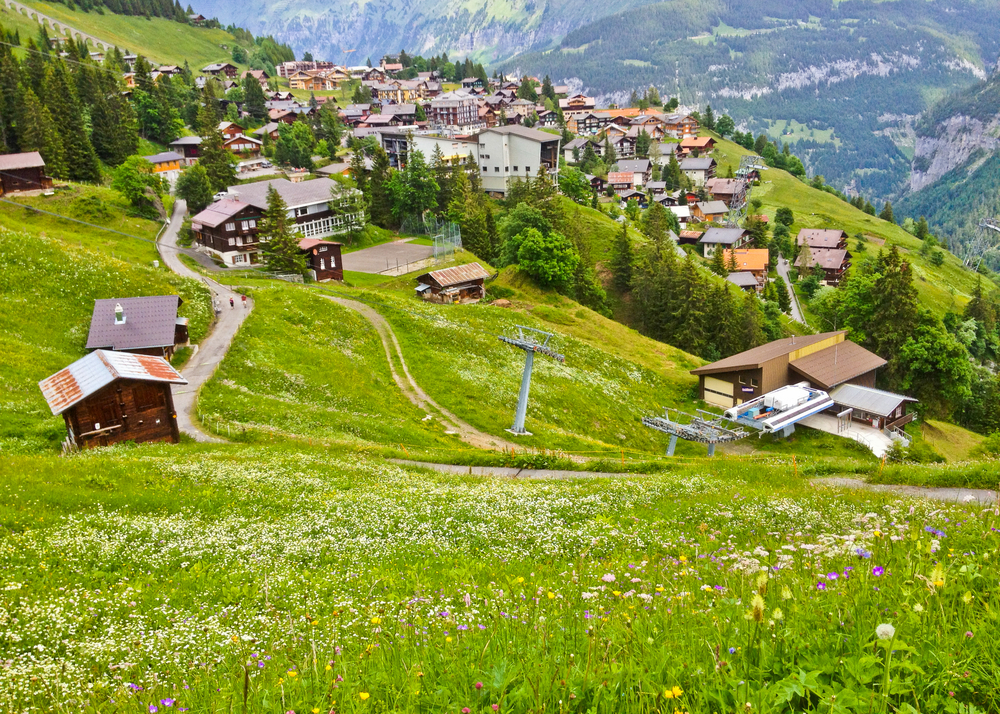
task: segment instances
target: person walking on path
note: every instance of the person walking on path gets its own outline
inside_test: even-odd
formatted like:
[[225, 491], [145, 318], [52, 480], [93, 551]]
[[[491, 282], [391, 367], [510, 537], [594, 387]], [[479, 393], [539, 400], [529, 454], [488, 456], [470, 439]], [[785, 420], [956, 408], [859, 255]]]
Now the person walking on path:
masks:
[[242, 304], [243, 304], [243, 308], [246, 309], [247, 305], [247, 298], [245, 294], [241, 294]]
[[229, 299], [231, 308], [232, 310], [235, 306], [235, 302], [233, 297], [231, 295]]

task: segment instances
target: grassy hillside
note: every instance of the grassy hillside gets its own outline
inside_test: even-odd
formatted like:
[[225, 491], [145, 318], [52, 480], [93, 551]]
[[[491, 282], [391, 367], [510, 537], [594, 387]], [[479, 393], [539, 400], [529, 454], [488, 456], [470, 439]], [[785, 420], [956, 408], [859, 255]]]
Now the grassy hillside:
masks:
[[[763, 172], [761, 186], [754, 187], [752, 197], [763, 200], [763, 212], [773, 220], [777, 207], [791, 208], [796, 219], [791, 231], [793, 238], [801, 228], [835, 228], [845, 230], [851, 238], [849, 244], [853, 253], [855, 234], [861, 233], [869, 238], [868, 251], [879, 250], [878, 241], [884, 241], [884, 246], [897, 245], [913, 267], [921, 305], [940, 317], [947, 311], [961, 311], [975, 286], [976, 276], [962, 266], [960, 259], [946, 252], [944, 264], [939, 267], [933, 266], [929, 260], [920, 255], [921, 242], [898, 226], [867, 214], [831, 194], [815, 189], [784, 171], [775, 169], [768, 169]], [[726, 175], [729, 167], [738, 167], [740, 155], [751, 153], [730, 141], [720, 140], [713, 155], [719, 164], [718, 175]]]
[[163, 269], [112, 258], [103, 252], [80, 246], [67, 235], [43, 238], [31, 233], [0, 229], [0, 381], [4, 386], [0, 415], [0, 452], [56, 448], [66, 434], [62, 418], [52, 416], [36, 383], [86, 354], [85, 347], [94, 300], [100, 298], [178, 293], [185, 301], [180, 313], [189, 318], [192, 343], [205, 336], [211, 317], [210, 305], [206, 289], [200, 283], [181, 278]]
[[[118, 15], [107, 11], [102, 14], [75, 9], [71, 11], [65, 4], [35, 0], [21, 0], [22, 4], [31, 7], [48, 16], [117, 46], [144, 55], [154, 62], [183, 65], [186, 59], [194, 71], [209, 63], [226, 61], [232, 62], [231, 51], [236, 42], [232, 35], [220, 29], [198, 28], [162, 18]], [[22, 42], [37, 35], [37, 24], [25, 16], [13, 17], [15, 13], [5, 6], [0, 16], [0, 23], [10, 29], [20, 29]], [[56, 34], [49, 28], [50, 35]]]

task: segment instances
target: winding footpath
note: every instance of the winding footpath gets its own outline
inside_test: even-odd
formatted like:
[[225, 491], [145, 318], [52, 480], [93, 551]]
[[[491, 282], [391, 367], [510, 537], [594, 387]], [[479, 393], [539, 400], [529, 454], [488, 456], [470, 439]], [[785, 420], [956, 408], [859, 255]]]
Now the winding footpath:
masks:
[[[209, 435], [196, 427], [193, 418], [198, 390], [211, 376], [226, 354], [239, 328], [253, 308], [253, 301], [249, 297], [245, 308], [241, 306], [241, 294], [197, 273], [185, 265], [180, 259], [183, 250], [177, 244], [179, 230], [186, 212], [186, 202], [179, 198], [174, 203], [172, 216], [157, 245], [161, 257], [165, 265], [178, 275], [203, 282], [212, 292], [213, 306], [218, 306], [217, 313], [218, 317], [209, 335], [202, 340], [195, 353], [181, 371], [189, 384], [175, 386], [172, 391], [180, 431], [200, 442], [223, 443], [221, 439]], [[235, 302], [235, 308], [229, 306], [230, 298]]]
[[794, 290], [792, 282], [789, 278], [790, 264], [788, 260], [783, 256], [779, 256], [776, 269], [778, 275], [784, 280], [786, 288], [790, 297], [790, 315], [792, 319], [804, 325], [807, 324], [803, 317], [798, 300], [797, 295]]
[[[429, 413], [437, 412], [439, 417], [446, 426], [447, 432], [456, 434], [462, 441], [474, 447], [488, 450], [521, 448], [516, 444], [480, 431], [437, 403], [416, 383], [409, 371], [396, 336], [391, 327], [384, 317], [371, 307], [359, 301], [328, 295], [322, 296], [361, 315], [374, 327], [383, 345], [392, 376], [398, 387], [412, 404]], [[397, 370], [396, 361], [401, 366], [402, 376]]]

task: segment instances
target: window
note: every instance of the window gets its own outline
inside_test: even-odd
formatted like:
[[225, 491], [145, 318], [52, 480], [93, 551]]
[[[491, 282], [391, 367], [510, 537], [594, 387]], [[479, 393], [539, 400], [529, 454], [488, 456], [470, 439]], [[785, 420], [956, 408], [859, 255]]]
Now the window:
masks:
[[488, 168], [487, 166], [483, 166], [482, 169], [483, 173], [488, 172]]
[[152, 384], [145, 383], [135, 384], [132, 390], [136, 411], [144, 411], [164, 406], [164, 396], [162, 388]]
[[228, 233], [235, 230], [235, 222], [229, 222], [225, 224], [225, 229]]
[[300, 217], [305, 215], [309, 212], [307, 207], [302, 207], [294, 209], [294, 213], [295, 217]]
[[326, 266], [325, 260], [326, 259], [322, 258], [320, 260], [320, 268], [321, 270], [325, 270]]
[[241, 222], [241, 226], [242, 230], [246, 231], [252, 228], [256, 227], [256, 221], [251, 219], [252, 220], [245, 220]]
[[230, 246], [234, 246], [235, 244], [235, 238], [231, 237], [228, 240], [228, 245]]
[[528, 173], [532, 172], [531, 171], [530, 165], [525, 167], [525, 172]]
[[514, 166], [513, 169], [514, 172], [517, 172], [518, 171], [518, 167], [516, 166]]
[[328, 249], [328, 247], [326, 246], [322, 246], [318, 248], [318, 252], [326, 252]]
[[498, 166], [496, 166], [494, 167], [495, 173], [499, 173], [500, 169]]

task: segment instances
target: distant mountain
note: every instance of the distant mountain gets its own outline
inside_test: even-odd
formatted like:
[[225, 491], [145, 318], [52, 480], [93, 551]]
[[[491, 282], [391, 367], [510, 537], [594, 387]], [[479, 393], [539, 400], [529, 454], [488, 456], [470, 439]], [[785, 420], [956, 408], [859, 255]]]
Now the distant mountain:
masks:
[[624, 11], [568, 33], [555, 48], [522, 54], [500, 65], [507, 69], [549, 74], [559, 82], [576, 79], [582, 87], [609, 100], [625, 100], [631, 91], [655, 84], [663, 95], [679, 92], [682, 102], [729, 112], [745, 130], [763, 131], [790, 144], [811, 169], [842, 189], [857, 189], [873, 200], [896, 196], [908, 185], [916, 117], [938, 99], [986, 77], [1000, 53], [1000, 0], [891, 0], [887, 2], [811, 0], [672, 0]]
[[196, 0], [194, 9], [208, 17], [216, 16], [225, 26], [232, 23], [250, 30], [255, 34], [270, 34], [292, 45], [299, 57], [305, 51], [332, 61], [362, 64], [370, 57], [374, 63], [384, 54], [402, 50], [427, 56], [443, 51], [463, 57], [468, 55], [489, 64], [532, 49], [550, 46], [569, 31], [627, 8], [648, 4], [650, 0], [622, 0], [612, 3], [593, 0], [381, 0], [246, 0], [239, 2], [228, 0]]
[[[915, 126], [915, 149], [910, 179], [910, 191], [895, 207], [897, 216], [927, 217], [933, 231], [947, 238], [953, 251], [960, 254], [975, 235], [977, 225], [982, 217], [1000, 218], [1000, 70], [988, 79], [944, 99], [927, 112]], [[986, 264], [995, 270], [1000, 269], [1000, 251], [987, 255]]]

